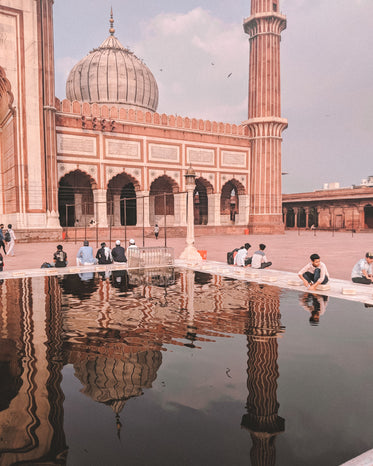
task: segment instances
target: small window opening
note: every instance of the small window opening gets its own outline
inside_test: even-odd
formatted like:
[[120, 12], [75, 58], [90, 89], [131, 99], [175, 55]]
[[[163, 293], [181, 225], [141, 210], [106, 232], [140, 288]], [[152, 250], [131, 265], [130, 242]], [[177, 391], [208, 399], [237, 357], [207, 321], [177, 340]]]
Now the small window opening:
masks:
[[273, 11], [275, 11], [276, 13], [277, 9], [277, 3], [273, 3]]

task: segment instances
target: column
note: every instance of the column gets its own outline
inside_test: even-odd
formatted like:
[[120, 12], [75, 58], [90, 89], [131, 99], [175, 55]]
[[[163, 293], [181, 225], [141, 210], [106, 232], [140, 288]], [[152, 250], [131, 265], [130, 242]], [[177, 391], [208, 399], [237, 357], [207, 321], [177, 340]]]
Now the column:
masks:
[[[174, 196], [174, 226], [187, 226], [187, 193], [175, 193]], [[193, 225], [194, 223], [194, 213], [193, 198], [192, 194], [191, 204], [192, 203], [192, 211]]]
[[250, 204], [249, 195], [238, 195], [238, 202], [239, 208], [238, 219], [236, 216], [236, 224], [239, 225], [248, 225], [249, 219], [249, 210]]
[[78, 226], [84, 226], [84, 222], [82, 222], [82, 194], [80, 193], [74, 193], [75, 214], [75, 225]]
[[209, 194], [207, 195], [208, 201], [208, 225], [217, 226], [221, 225], [220, 212], [220, 199], [221, 195], [219, 193], [215, 193], [213, 194]]
[[310, 208], [308, 207], [303, 208], [305, 209], [306, 219], [306, 223], [305, 228], [307, 229], [309, 226], [309, 218]]
[[103, 228], [108, 228], [107, 214], [106, 189], [97, 189], [93, 190], [94, 204], [94, 218], [98, 227]]
[[140, 227], [144, 226], [145, 227], [150, 227], [149, 204], [149, 193], [148, 191], [145, 191], [141, 192], [137, 192], [136, 204], [137, 208], [137, 226]]
[[113, 194], [113, 226], [119, 226], [121, 225], [120, 216], [120, 195]]

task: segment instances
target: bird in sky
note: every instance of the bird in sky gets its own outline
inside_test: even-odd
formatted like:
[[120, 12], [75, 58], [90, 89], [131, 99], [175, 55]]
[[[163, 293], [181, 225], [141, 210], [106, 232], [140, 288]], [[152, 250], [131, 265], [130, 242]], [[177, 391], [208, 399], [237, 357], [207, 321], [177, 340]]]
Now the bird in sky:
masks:
[[230, 78], [232, 74], [233, 73], [229, 73], [227, 77], [228, 78]]

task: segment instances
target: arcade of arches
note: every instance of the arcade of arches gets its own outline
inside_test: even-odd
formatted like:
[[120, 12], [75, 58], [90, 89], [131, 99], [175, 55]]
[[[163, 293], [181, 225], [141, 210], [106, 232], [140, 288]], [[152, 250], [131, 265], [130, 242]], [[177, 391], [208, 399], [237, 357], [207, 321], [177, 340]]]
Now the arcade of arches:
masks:
[[[117, 226], [143, 226], [147, 227], [155, 225], [186, 226], [187, 198], [187, 192], [181, 192], [177, 183], [167, 175], [160, 176], [153, 181], [148, 192], [142, 190], [139, 182], [132, 176], [124, 172], [117, 175], [110, 179], [105, 190], [97, 189], [96, 181], [80, 169], [65, 174], [60, 180], [58, 193], [59, 213], [61, 227], [83, 227], [95, 225], [100, 227]], [[194, 208], [194, 224], [199, 225], [247, 225], [248, 211], [248, 197], [243, 186], [236, 179], [229, 180], [223, 186], [220, 193], [215, 193], [212, 184], [200, 176], [197, 180], [193, 198]]]
[[304, 201], [302, 204], [298, 202], [283, 202], [283, 219], [286, 229], [301, 228], [307, 229], [310, 228], [316, 228], [326, 230], [345, 230], [360, 231], [373, 229], [373, 192], [371, 193], [372, 199], [351, 199], [337, 202], [332, 199], [317, 203]]

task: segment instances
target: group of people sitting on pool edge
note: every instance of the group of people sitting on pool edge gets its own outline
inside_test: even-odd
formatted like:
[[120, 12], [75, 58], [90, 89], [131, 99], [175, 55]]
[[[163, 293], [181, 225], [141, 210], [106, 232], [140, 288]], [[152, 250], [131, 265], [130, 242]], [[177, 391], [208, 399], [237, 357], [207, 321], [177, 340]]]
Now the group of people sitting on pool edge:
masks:
[[[77, 253], [76, 262], [78, 266], [83, 265], [106, 264], [114, 264], [127, 262], [125, 247], [121, 246], [121, 240], [116, 240], [116, 245], [112, 250], [107, 246], [105, 242], [101, 242], [101, 248], [98, 249], [95, 258], [93, 252], [93, 248], [89, 245], [89, 241], [85, 240], [82, 246]], [[53, 259], [55, 267], [66, 267], [68, 263], [67, 258], [67, 253], [63, 249], [63, 245], [57, 245], [57, 251], [53, 254]], [[129, 250], [137, 247], [134, 239], [130, 239], [128, 248], [127, 249], [127, 256]]]
[[266, 268], [272, 265], [272, 262], [268, 261], [264, 252], [266, 248], [266, 244], [259, 244], [259, 249], [251, 257], [247, 254], [251, 246], [249, 243], [245, 243], [244, 246], [233, 251], [233, 261], [234, 265], [246, 267], [247, 266], [251, 266], [252, 268], [261, 269]]
[[[310, 257], [310, 262], [303, 267], [298, 273], [298, 275], [309, 290], [316, 290], [319, 285], [326, 285], [329, 280], [329, 274], [326, 266], [321, 260], [319, 254], [312, 254]], [[253, 256], [249, 258], [248, 251], [252, 245], [247, 243], [235, 252], [234, 257], [234, 265], [245, 267], [250, 266], [257, 269], [262, 269], [270, 266], [273, 263], [268, 261], [264, 252], [266, 247], [263, 243], [259, 245], [259, 250], [255, 252]], [[354, 266], [351, 274], [351, 278], [354, 283], [366, 284], [368, 285], [373, 284], [373, 252], [367, 252], [364, 258], [360, 259]]]

